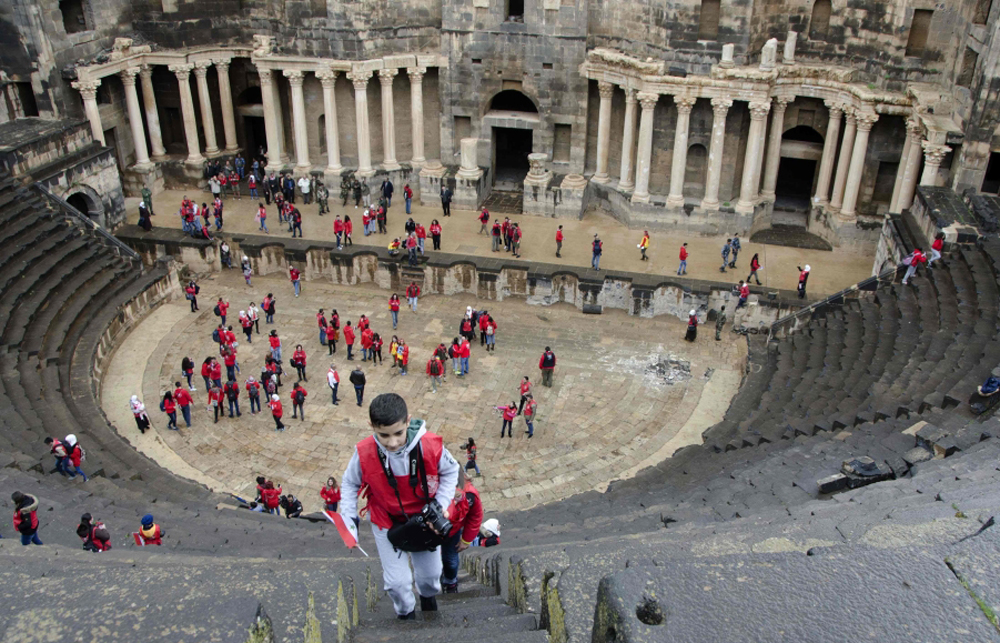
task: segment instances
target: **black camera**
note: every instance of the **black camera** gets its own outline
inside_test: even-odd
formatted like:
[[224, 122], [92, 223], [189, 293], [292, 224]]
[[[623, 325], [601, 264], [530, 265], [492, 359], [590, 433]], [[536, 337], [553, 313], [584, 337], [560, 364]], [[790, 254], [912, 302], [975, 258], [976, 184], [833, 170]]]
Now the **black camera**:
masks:
[[452, 529], [452, 524], [445, 516], [438, 502], [432, 501], [422, 508], [420, 516], [425, 524], [432, 527], [441, 535], [446, 537]]

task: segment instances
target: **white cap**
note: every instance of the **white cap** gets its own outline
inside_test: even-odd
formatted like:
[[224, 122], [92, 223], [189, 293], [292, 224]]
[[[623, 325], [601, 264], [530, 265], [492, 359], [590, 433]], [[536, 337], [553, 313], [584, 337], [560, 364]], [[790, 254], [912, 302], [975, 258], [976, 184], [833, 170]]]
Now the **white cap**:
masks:
[[77, 439], [75, 435], [76, 434], [70, 434], [65, 437], [64, 442], [65, 442], [71, 445], [75, 445], [77, 443]]
[[811, 268], [809, 264], [806, 264], [805, 268], [805, 272], [810, 272], [811, 270]]
[[689, 314], [691, 316], [692, 316], [696, 315], [696, 311], [692, 309]]
[[271, 399], [271, 400], [276, 402], [280, 400], [279, 396], [276, 394], [272, 394]]
[[498, 519], [492, 518], [486, 521], [481, 525], [485, 530], [494, 534], [500, 537], [500, 531]]

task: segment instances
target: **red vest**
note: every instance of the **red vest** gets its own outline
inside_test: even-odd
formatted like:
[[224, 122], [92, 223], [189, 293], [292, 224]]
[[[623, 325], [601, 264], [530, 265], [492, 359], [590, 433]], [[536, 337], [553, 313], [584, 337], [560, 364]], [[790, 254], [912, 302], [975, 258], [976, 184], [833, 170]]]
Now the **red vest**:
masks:
[[152, 529], [148, 530], [142, 527], [139, 532], [146, 545], [162, 545], [162, 539], [160, 525], [154, 524]]
[[[403, 522], [406, 517], [419, 514], [429, 500], [417, 496], [424, 493], [418, 477], [418, 484], [416, 488], [410, 487], [409, 475], [395, 476], [399, 500], [389, 483], [378, 455], [378, 446], [373, 435], [359, 442], [357, 446], [362, 474], [362, 484], [367, 487], [368, 508], [372, 523], [384, 529], [392, 528], [394, 522]], [[420, 440], [430, 499], [436, 494], [438, 485], [438, 465], [443, 449], [442, 438], [436, 434], [425, 433]], [[406, 516], [399, 516], [400, 500]]]

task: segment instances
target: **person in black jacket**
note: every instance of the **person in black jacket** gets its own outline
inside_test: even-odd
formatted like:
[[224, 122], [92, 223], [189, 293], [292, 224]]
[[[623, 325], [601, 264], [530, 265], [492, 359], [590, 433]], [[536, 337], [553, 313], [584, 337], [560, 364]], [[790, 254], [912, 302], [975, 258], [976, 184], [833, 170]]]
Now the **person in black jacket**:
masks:
[[280, 503], [281, 508], [285, 510], [286, 518], [299, 518], [303, 510], [304, 509], [300, 501], [295, 498], [291, 493], [286, 496], [281, 496]]
[[348, 380], [353, 384], [356, 392], [357, 404], [360, 407], [363, 403], [364, 390], [366, 382], [366, 378], [361, 367], [357, 366], [351, 373]]

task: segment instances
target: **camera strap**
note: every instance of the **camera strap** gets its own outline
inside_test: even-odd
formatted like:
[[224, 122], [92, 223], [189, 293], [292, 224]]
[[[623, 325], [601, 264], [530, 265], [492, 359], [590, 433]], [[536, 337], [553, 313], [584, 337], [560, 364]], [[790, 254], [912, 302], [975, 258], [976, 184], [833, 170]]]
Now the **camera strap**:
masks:
[[[421, 445], [418, 443], [415, 448], [410, 451], [408, 470], [410, 487], [415, 491], [419, 482], [422, 488], [424, 497], [419, 499], [426, 501], [430, 500], [430, 496], [425, 467], [422, 455]], [[398, 489], [397, 482], [389, 464], [386, 455], [380, 447], [376, 445], [377, 454], [388, 483], [395, 493], [402, 517], [406, 519], [407, 515], [404, 509]]]

